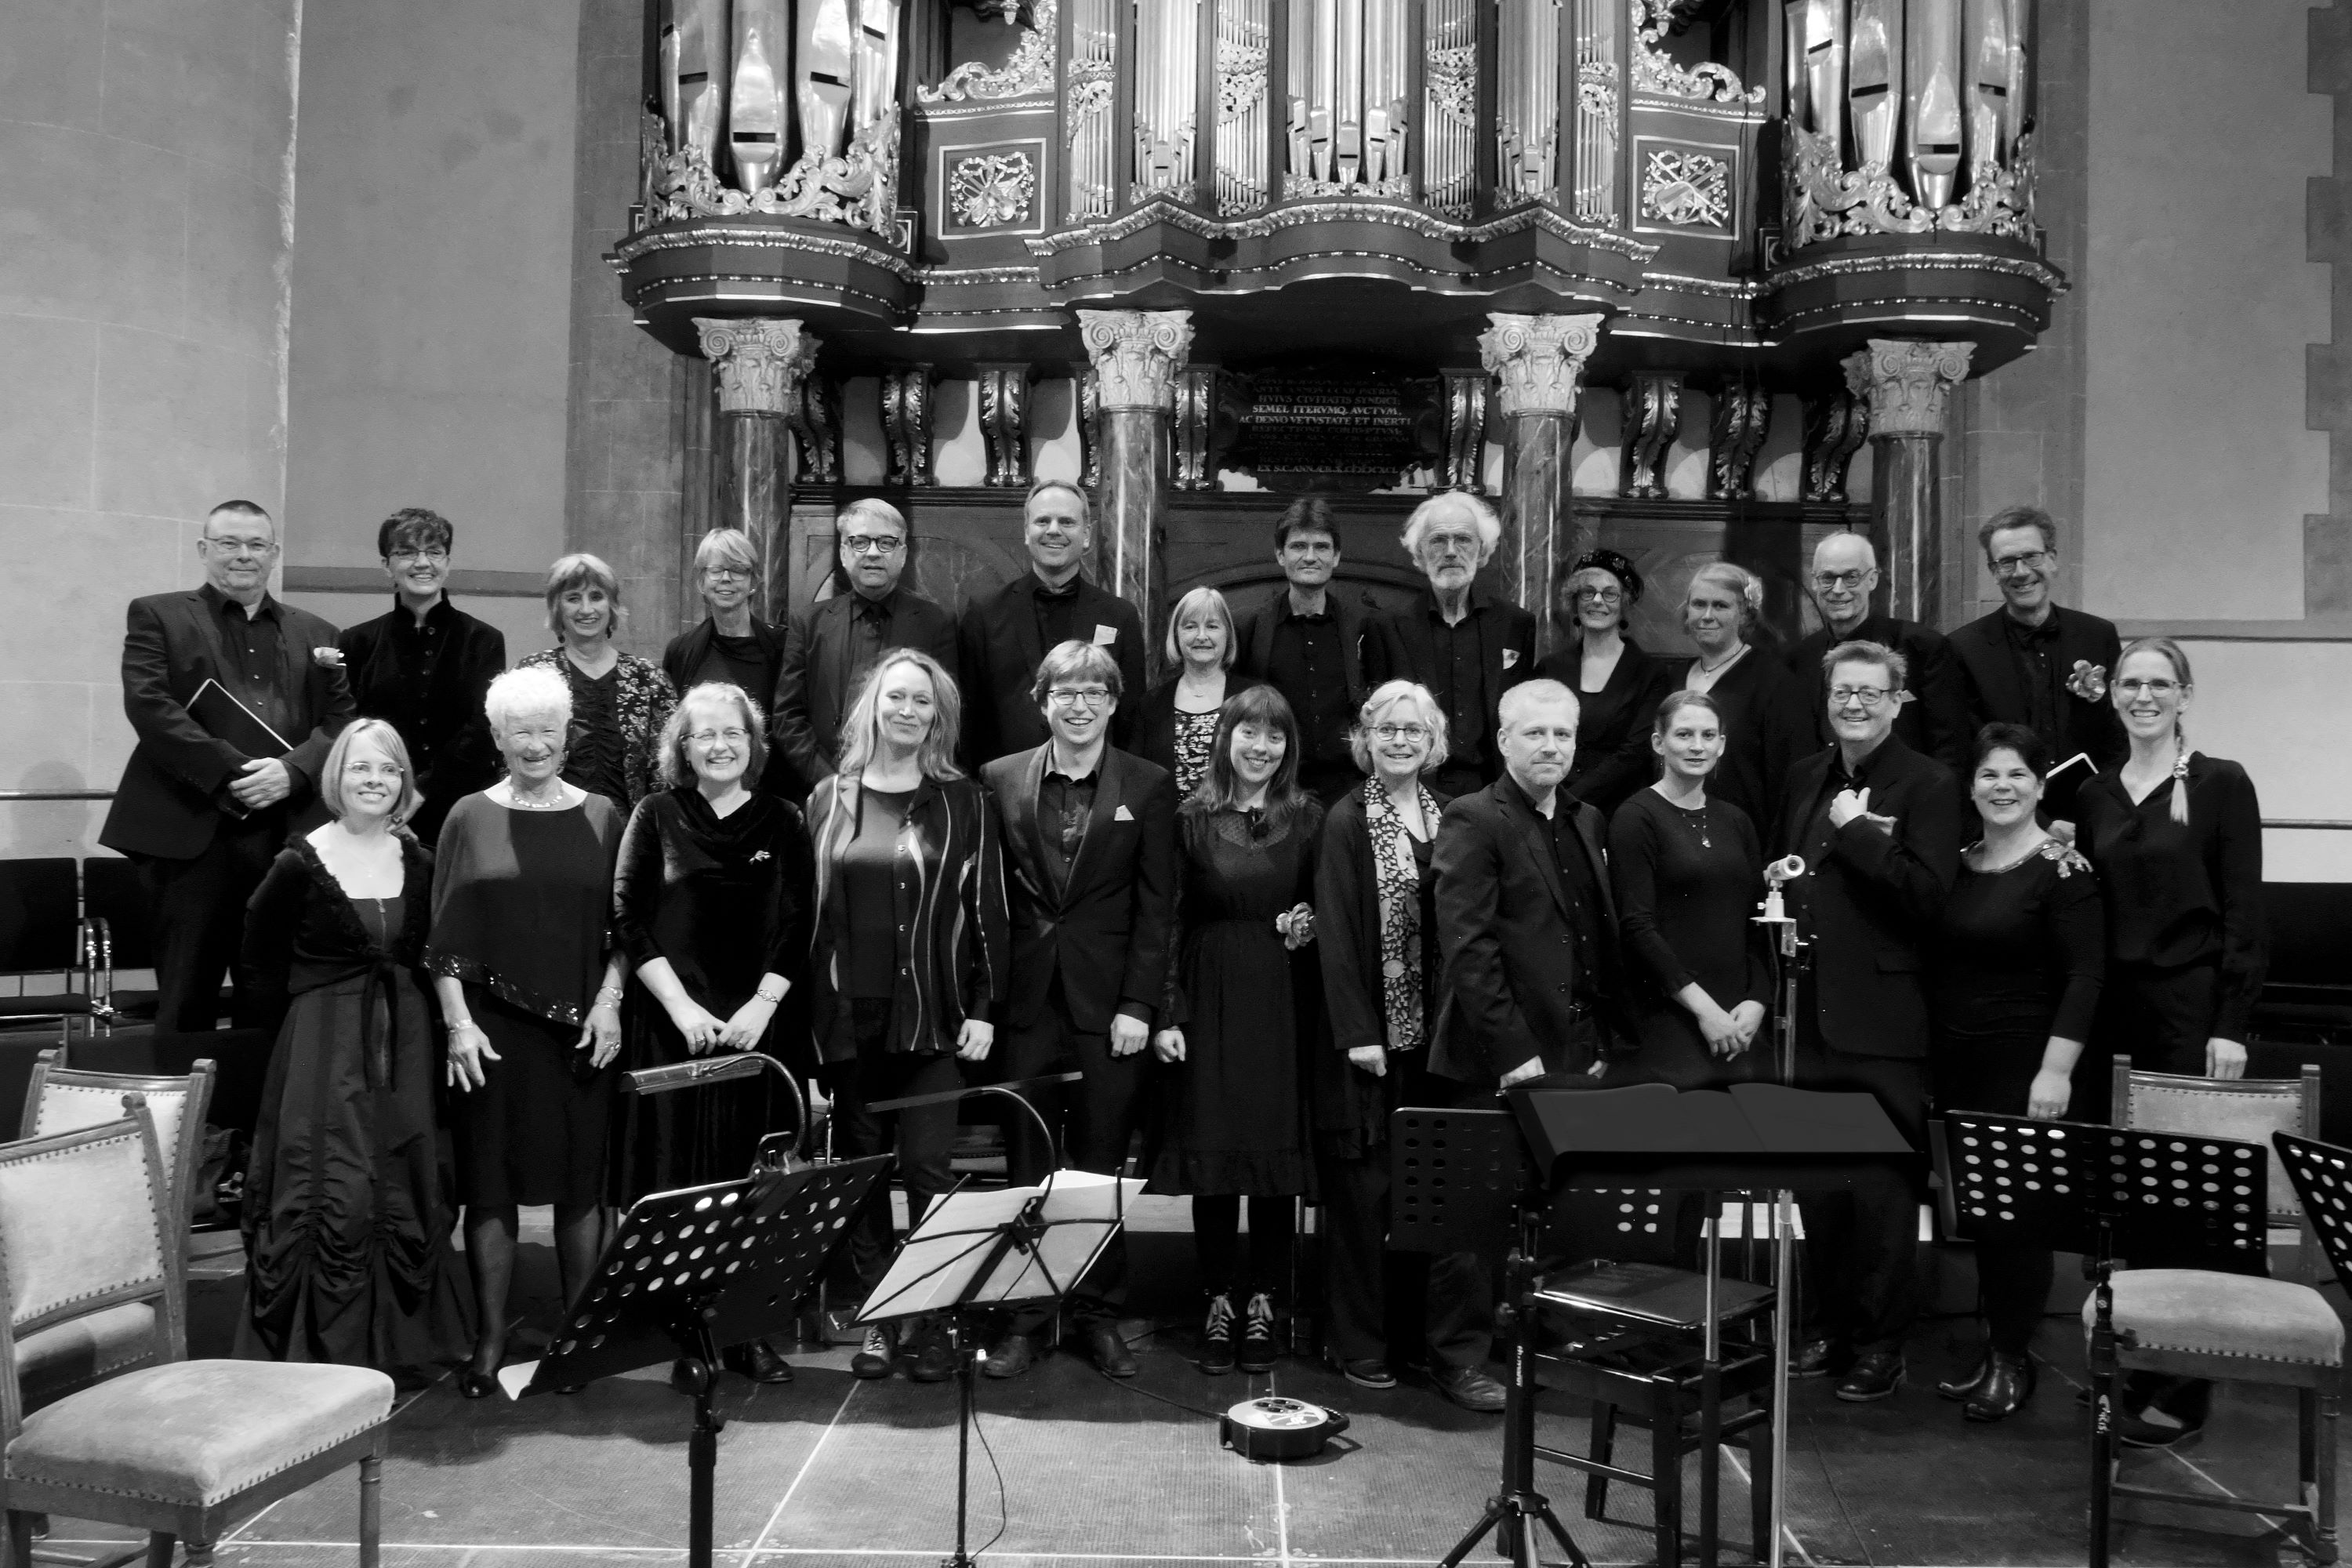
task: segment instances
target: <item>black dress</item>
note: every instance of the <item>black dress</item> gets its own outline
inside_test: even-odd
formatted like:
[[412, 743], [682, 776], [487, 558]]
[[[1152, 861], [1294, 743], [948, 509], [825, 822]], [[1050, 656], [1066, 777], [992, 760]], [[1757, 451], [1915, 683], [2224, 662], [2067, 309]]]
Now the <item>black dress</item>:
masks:
[[404, 892], [388, 900], [349, 899], [307, 839], [298, 838], [278, 854], [247, 909], [245, 957], [280, 1022], [249, 1161], [243, 1221], [247, 1257], [247, 1310], [236, 1333], [239, 1353], [293, 1362], [330, 1362], [389, 1370], [462, 1358], [474, 1337], [468, 1299], [459, 1288], [450, 1235], [456, 1217], [437, 1154], [433, 1100], [441, 1068], [430, 1005], [415, 969], [423, 946], [433, 857], [412, 839], [403, 841]]
[[[688, 996], [723, 1022], [747, 1002], [767, 973], [784, 976], [789, 986], [757, 1047], [803, 1074], [814, 1065], [809, 1037], [805, 977], [810, 931], [810, 848], [800, 811], [779, 797], [756, 793], [722, 818], [698, 789], [688, 785], [646, 797], [635, 813], [624, 836], [614, 887], [614, 926], [618, 944], [637, 969], [656, 958], [667, 959]], [[761, 1136], [791, 1128], [789, 1095], [769, 1072], [753, 1077], [655, 1097], [619, 1095], [612, 1181], [612, 1201], [623, 1206], [647, 1193], [738, 1178], [747, 1173]], [[666, 1011], [640, 980], [632, 979], [624, 1008], [624, 1070], [688, 1060], [687, 1044]]]
[[1628, 640], [1602, 689], [1590, 692], [1581, 688], [1581, 643], [1573, 638], [1536, 665], [1536, 677], [1557, 680], [1575, 692], [1580, 706], [1576, 753], [1565, 785], [1579, 798], [1607, 815], [1656, 777], [1655, 756], [1649, 742], [1658, 706], [1676, 679], [1675, 668]]
[[[1708, 782], [1708, 794], [1740, 808], [1754, 824], [1777, 825], [1789, 766], [1815, 751], [1807, 727], [1800, 742], [1790, 705], [1802, 700], [1772, 647], [1751, 644], [1748, 651], [1724, 669], [1707, 689], [1720, 710], [1725, 742], [1724, 757]], [[1675, 685], [1687, 689], [1696, 661], [1675, 669]]]
[[1717, 1086], [1758, 1077], [1763, 1052], [1755, 1047], [1726, 1060], [1710, 1051], [1695, 1016], [1675, 999], [1684, 986], [1696, 982], [1727, 1013], [1745, 1000], [1770, 1006], [1772, 980], [1767, 929], [1751, 920], [1764, 888], [1762, 851], [1755, 827], [1742, 809], [1710, 794], [1701, 810], [1685, 810], [1646, 787], [1626, 800], [1611, 823], [1609, 862], [1623, 943], [1633, 980], [1631, 1013], [1641, 1043], [1630, 1070], [1634, 1080], [1666, 1082], [1684, 1089]]
[[1320, 805], [1308, 796], [1280, 827], [1268, 833], [1257, 813], [1186, 810], [1180, 815], [1180, 942], [1173, 986], [1162, 1025], [1182, 1029], [1186, 1058], [1176, 1066], [1165, 1140], [1153, 1164], [1152, 1191], [1178, 1194], [1292, 1195], [1311, 1193], [1302, 1030], [1314, 1023], [1306, 1001], [1317, 957], [1310, 947], [1289, 952], [1275, 918], [1313, 897], [1316, 847], [1324, 815]]
[[623, 826], [618, 805], [593, 793], [577, 807], [546, 812], [509, 808], [478, 793], [457, 803], [444, 826], [438, 849], [425, 970], [464, 981], [469, 1014], [501, 1059], [484, 1062], [485, 1083], [448, 1094], [460, 1201], [470, 1208], [535, 1205], [586, 1205], [600, 1203], [616, 1067], [592, 1068], [589, 1051], [576, 1047], [610, 952], [613, 872]]

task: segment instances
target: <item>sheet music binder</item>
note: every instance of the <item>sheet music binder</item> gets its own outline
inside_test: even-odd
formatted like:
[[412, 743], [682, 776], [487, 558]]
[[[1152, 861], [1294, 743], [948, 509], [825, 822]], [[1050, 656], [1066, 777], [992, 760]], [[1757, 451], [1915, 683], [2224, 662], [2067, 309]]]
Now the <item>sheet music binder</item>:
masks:
[[861, 1310], [858, 1322], [866, 1323], [973, 1305], [1000, 1305], [1060, 1298], [1076, 1284], [1118, 1230], [1126, 1211], [1145, 1186], [1144, 1180], [1065, 1170], [1055, 1172], [1045, 1185], [954, 1191], [932, 1204]]
[[188, 701], [188, 711], [208, 733], [236, 748], [250, 759], [264, 760], [285, 756], [295, 747], [272, 729], [265, 721], [215, 679], [207, 679]]

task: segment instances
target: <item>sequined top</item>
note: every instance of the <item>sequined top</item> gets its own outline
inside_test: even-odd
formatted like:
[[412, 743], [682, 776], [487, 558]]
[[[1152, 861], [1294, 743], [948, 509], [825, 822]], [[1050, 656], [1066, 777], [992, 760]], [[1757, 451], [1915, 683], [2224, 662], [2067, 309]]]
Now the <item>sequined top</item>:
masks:
[[1178, 709], [1173, 714], [1174, 769], [1180, 801], [1189, 797], [1207, 773], [1221, 711], [1215, 709], [1195, 713]]

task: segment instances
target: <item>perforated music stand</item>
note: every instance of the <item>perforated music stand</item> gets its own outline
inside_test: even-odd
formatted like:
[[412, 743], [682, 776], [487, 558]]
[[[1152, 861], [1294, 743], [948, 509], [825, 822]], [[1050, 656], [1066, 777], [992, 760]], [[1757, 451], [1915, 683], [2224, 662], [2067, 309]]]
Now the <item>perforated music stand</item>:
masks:
[[2081, 1253], [2095, 1290], [2089, 1359], [2094, 1404], [2089, 1564], [2107, 1568], [2112, 1508], [2108, 1485], [2115, 1461], [2115, 1382], [2117, 1370], [2111, 1278], [2120, 1257], [2136, 1268], [2185, 1268], [2266, 1277], [2268, 1153], [2258, 1144], [2220, 1138], [1953, 1110], [1934, 1125], [1932, 1142], [1944, 1188], [1947, 1230], [1976, 1241]]
[[498, 1381], [512, 1398], [574, 1386], [677, 1358], [685, 1363], [696, 1407], [690, 1441], [689, 1563], [700, 1568], [711, 1563], [717, 1436], [723, 1425], [711, 1405], [719, 1349], [788, 1328], [796, 1305], [845, 1236], [849, 1224], [891, 1163], [887, 1155], [796, 1169], [762, 1169], [741, 1180], [647, 1195], [631, 1205], [542, 1359], [501, 1368]]

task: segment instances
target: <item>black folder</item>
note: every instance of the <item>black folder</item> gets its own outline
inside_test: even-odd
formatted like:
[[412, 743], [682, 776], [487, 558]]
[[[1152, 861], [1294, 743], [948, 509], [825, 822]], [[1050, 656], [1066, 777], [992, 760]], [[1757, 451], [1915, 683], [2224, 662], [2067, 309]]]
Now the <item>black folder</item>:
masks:
[[[1599, 1177], [1645, 1174], [1668, 1185], [1768, 1187], [1812, 1184], [1780, 1173], [1791, 1164], [1835, 1166], [1855, 1162], [1916, 1161], [1918, 1157], [1875, 1099], [1867, 1093], [1811, 1090], [1768, 1083], [1738, 1084], [1726, 1090], [1679, 1090], [1661, 1083], [1598, 1090], [1559, 1089], [1537, 1081], [1508, 1097], [1535, 1158], [1556, 1185], [1571, 1171], [1588, 1183]], [[1731, 1179], [1750, 1161], [1756, 1163], [1753, 1181]], [[1695, 1167], [1711, 1167], [1714, 1174], [1698, 1180]]]
[[215, 679], [207, 679], [190, 700], [187, 710], [210, 735], [231, 745], [250, 759], [272, 759], [288, 755], [295, 747]]

